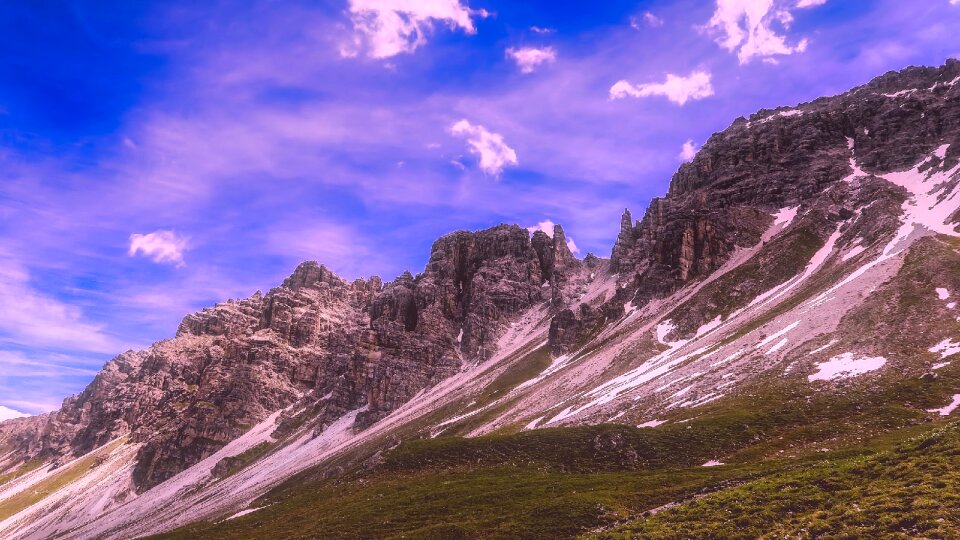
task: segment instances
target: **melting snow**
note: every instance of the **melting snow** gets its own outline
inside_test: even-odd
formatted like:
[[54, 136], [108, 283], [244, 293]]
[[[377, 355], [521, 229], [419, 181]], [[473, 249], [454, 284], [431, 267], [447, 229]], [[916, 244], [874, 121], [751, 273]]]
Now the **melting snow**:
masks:
[[[800, 324], [800, 321], [796, 321], [788, 326], [762, 340], [755, 348], [762, 348], [771, 342], [778, 338], [780, 338], [794, 329]], [[783, 344], [778, 344], [778, 348]]]
[[775, 226], [781, 226], [781, 229], [785, 229], [795, 218], [799, 209], [799, 205], [797, 206], [784, 208], [773, 214]]
[[833, 339], [828, 343], [814, 350], [807, 354], [812, 355], [821, 352], [831, 347], [839, 342], [839, 340], [835, 339]]
[[643, 423], [636, 426], [639, 428], [654, 428], [667, 422], [664, 420], [659, 420], [655, 419]]
[[711, 364], [711, 367], [715, 367], [729, 362], [736, 359], [743, 354], [746, 350], [745, 348], [741, 348], [723, 359], [717, 362]]
[[747, 307], [752, 307], [756, 305], [764, 305], [784, 295], [815, 273], [819, 268], [823, 264], [833, 251], [836, 244], [841, 235], [839, 224], [837, 229], [828, 239], [822, 248], [815, 253], [805, 268], [803, 273], [770, 290], [763, 293], [756, 297]]
[[932, 371], [933, 370], [937, 370], [950, 365], [952, 363], [948, 361], [949, 362], [945, 362], [937, 363], [931, 366]]
[[950, 293], [947, 289], [943, 288], [937, 288], [935, 290], [940, 300], [945, 300], [949, 298], [950, 297]]
[[929, 161], [928, 159], [909, 170], [887, 174], [882, 177], [888, 181], [907, 190], [910, 196], [902, 205], [903, 215], [901, 225], [895, 236], [885, 247], [880, 257], [863, 265], [837, 284], [808, 303], [810, 307], [828, 301], [833, 292], [858, 278], [875, 266], [898, 255], [902, 251], [894, 249], [918, 228], [923, 228], [933, 232], [951, 236], [960, 236], [954, 230], [954, 225], [946, 222], [960, 207], [960, 198], [955, 190], [952, 194], [940, 193], [958, 170], [958, 166], [949, 171], [919, 172], [920, 165]]
[[955, 354], [960, 353], [960, 343], [955, 343], [950, 339], [946, 339], [927, 350], [933, 353], [939, 353], [942, 359], [946, 358]]
[[669, 345], [669, 343], [665, 340], [667, 335], [675, 329], [675, 324], [670, 320], [665, 321], [657, 325], [656, 330], [656, 335], [657, 339], [660, 343]]
[[934, 151], [934, 155], [941, 160], [945, 159], [946, 154], [948, 149], [950, 145], [948, 144], [944, 144], [939, 147]]
[[843, 255], [842, 260], [845, 262], [862, 253], [865, 251], [865, 248], [861, 245], [858, 244], [850, 249], [848, 252]]
[[704, 467], [709, 467], [720, 466], [724, 465], [724, 463], [720, 461], [715, 460], [711, 460], [706, 462], [701, 466]]
[[960, 406], [960, 394], [955, 394], [952, 399], [951, 403], [942, 408], [938, 409], [934, 409], [928, 410], [928, 412], [937, 413], [942, 416], [946, 416], [952, 413], [956, 409]]
[[847, 137], [847, 142], [850, 153], [849, 163], [852, 170], [851, 174], [844, 178], [844, 181], [850, 183], [857, 177], [869, 176], [871, 175], [861, 169], [855, 159], [855, 143], [854, 139]]
[[533, 420], [526, 425], [524, 429], [528, 430], [536, 428], [537, 425], [542, 421], [544, 417], [542, 416]]
[[266, 507], [258, 507], [256, 508], [252, 508], [241, 511], [225, 519], [224, 521], [228, 521], [253, 513]]
[[767, 350], [765, 354], [769, 355], [775, 352], [780, 349], [788, 343], [788, 338], [782, 338], [778, 343], [768, 350]]
[[846, 352], [827, 361], [817, 364], [818, 372], [808, 376], [808, 381], [823, 380], [832, 380], [852, 377], [879, 369], [886, 363], [886, 359], [882, 357], [871, 357], [855, 358], [853, 353]]

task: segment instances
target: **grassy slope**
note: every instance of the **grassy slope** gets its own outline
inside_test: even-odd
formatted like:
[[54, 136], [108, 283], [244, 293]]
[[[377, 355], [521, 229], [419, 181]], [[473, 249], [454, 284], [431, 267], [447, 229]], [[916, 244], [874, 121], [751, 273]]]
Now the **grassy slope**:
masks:
[[100, 450], [90, 453], [32, 486], [0, 502], [0, 521], [5, 519], [36, 503], [41, 501], [61, 488], [77, 480], [99, 465], [105, 460], [107, 455], [125, 442], [125, 439], [120, 439]]
[[[568, 538], [594, 530], [612, 530], [656, 507], [712, 491], [728, 492], [732, 485], [769, 478], [803, 478], [803, 471], [837, 467], [892, 448], [895, 443], [934, 429], [928, 414], [906, 402], [919, 393], [947, 394], [940, 381], [913, 379], [882, 394], [850, 389], [846, 395], [812, 394], [785, 381], [781, 386], [738, 396], [701, 411], [690, 421], [646, 429], [610, 425], [554, 429], [474, 438], [444, 437], [407, 442], [387, 454], [375, 469], [339, 478], [290, 483], [251, 505], [268, 507], [253, 514], [218, 524], [202, 523], [182, 528], [164, 538], [395, 538]], [[698, 465], [716, 457], [731, 464], [707, 469]], [[832, 452], [820, 453], [821, 446], [829, 446]]]
[[810, 538], [816, 537], [847, 538], [960, 538], [960, 515], [956, 511], [960, 501], [960, 427], [951, 425], [876, 456], [825, 461], [814, 467], [783, 472], [719, 492], [606, 533], [597, 534], [597, 538]]

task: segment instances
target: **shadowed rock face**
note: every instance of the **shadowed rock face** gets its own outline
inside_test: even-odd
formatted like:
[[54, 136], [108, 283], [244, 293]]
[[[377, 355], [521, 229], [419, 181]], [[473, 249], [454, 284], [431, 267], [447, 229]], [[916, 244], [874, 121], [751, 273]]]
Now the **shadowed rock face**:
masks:
[[[435, 242], [425, 272], [415, 277], [407, 272], [384, 286], [378, 277], [347, 282], [316, 262], [302, 263], [279, 288], [238, 301], [230, 301], [183, 318], [175, 337], [141, 351], [129, 351], [113, 359], [82, 393], [66, 400], [58, 412], [2, 426], [0, 445], [14, 446], [22, 457], [82, 454], [128, 432], [134, 441], [144, 443], [133, 475], [139, 490], [148, 489], [208, 456], [274, 412], [298, 402], [318, 429], [349, 411], [362, 408], [354, 426], [360, 430], [387, 415], [419, 391], [457, 372], [465, 361], [484, 361], [496, 351], [496, 341], [513, 315], [562, 293], [542, 286], [546, 275], [559, 280], [567, 269], [580, 263], [570, 255], [560, 231], [558, 248], [553, 238], [536, 238], [539, 253], [525, 228], [504, 225], [478, 232], [455, 232]], [[292, 415], [281, 420], [280, 429], [303, 419]]]

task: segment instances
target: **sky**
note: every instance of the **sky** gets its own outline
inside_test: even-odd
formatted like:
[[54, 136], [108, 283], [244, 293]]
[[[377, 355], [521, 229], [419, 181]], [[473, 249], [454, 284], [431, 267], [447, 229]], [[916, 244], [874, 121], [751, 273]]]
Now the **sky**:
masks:
[[649, 0], [586, 2], [479, 0], [390, 0], [153, 2], [39, 0], [3, 3], [0, 12], [0, 290], [0, 418], [54, 410], [64, 398], [81, 390], [113, 355], [172, 337], [182, 316], [206, 306], [276, 286], [302, 260], [317, 260], [348, 279], [378, 275], [389, 281], [405, 270], [422, 271], [434, 239], [452, 231], [513, 223], [536, 229], [560, 222], [577, 253], [609, 256], [625, 206], [639, 219], [651, 198], [666, 193], [672, 174], [714, 133], [725, 129], [739, 116], [842, 92], [885, 72], [913, 65], [938, 65], [960, 53], [960, 0]]

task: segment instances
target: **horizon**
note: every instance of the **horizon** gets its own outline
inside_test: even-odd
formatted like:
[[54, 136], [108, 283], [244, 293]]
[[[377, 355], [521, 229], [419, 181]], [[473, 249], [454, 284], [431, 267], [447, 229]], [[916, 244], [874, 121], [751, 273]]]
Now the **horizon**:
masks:
[[882, 74], [915, 65], [937, 66], [960, 55], [960, 38], [949, 31], [960, 24], [960, 0], [936, 0], [919, 7], [894, 1], [782, 0], [754, 3], [737, 0], [620, 1], [584, 8], [535, 2], [440, 0], [428, 6], [400, 8], [401, 2], [343, 1], [217, 6], [148, 2], [103, 11], [89, 2], [4, 7], [8, 43], [0, 56], [8, 76], [0, 89], [0, 117], [7, 178], [0, 188], [0, 284], [11, 302], [0, 313], [0, 417], [47, 412], [86, 386], [110, 357], [172, 336], [183, 315], [277, 285], [302, 261], [315, 260], [346, 279], [379, 275], [386, 281], [425, 266], [433, 240], [457, 230], [478, 230], [509, 223], [531, 230], [561, 224], [575, 254], [609, 257], [624, 207], [640, 219], [651, 198], [664, 194], [675, 171], [738, 117], [846, 92]]

